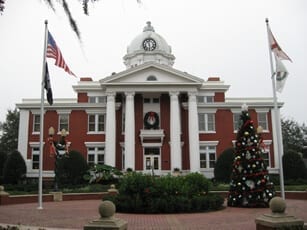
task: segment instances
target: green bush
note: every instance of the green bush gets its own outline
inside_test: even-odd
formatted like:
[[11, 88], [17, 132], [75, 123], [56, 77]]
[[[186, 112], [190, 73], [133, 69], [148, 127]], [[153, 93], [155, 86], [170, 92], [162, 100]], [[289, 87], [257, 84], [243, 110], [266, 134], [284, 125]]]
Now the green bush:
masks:
[[88, 170], [88, 166], [86, 161], [84, 157], [77, 151], [73, 150], [71, 151], [70, 151], [68, 155], [64, 155], [62, 158], [58, 159], [57, 167], [58, 173], [58, 183], [62, 185], [73, 184], [71, 185], [76, 185], [85, 183], [83, 176], [86, 172]]
[[214, 170], [214, 175], [215, 179], [217, 182], [228, 183], [230, 182], [230, 178], [232, 173], [232, 167], [234, 156], [234, 148], [229, 148], [224, 151], [221, 154], [218, 158], [215, 165]]
[[20, 153], [16, 150], [14, 151], [8, 155], [7, 159], [4, 165], [3, 172], [3, 179], [4, 183], [9, 184], [16, 184], [25, 178], [26, 172], [26, 165], [24, 160]]
[[121, 171], [114, 167], [108, 165], [104, 165], [96, 164], [90, 168], [83, 177], [83, 178], [91, 184], [92, 183], [98, 183], [105, 184], [118, 183], [118, 179], [124, 174]]
[[103, 199], [111, 200], [115, 203], [116, 207], [119, 212], [144, 213], [168, 213], [189, 212], [213, 210], [221, 208], [224, 199], [220, 196], [213, 195], [208, 193], [211, 185], [211, 182], [202, 175], [198, 173], [192, 173], [185, 176], [174, 177], [170, 175], [158, 177], [155, 177], [136, 172], [132, 172], [124, 176], [121, 180], [119, 186], [119, 195], [115, 196], [107, 197]]
[[0, 149], [0, 184], [4, 183], [3, 182], [3, 171], [5, 163], [7, 158], [7, 155], [4, 151], [3, 153]]
[[292, 153], [287, 153], [283, 155], [282, 159], [283, 165], [284, 178], [285, 180], [294, 179], [294, 180], [298, 179], [302, 179], [306, 178], [307, 172], [307, 170], [303, 160], [302, 161], [302, 157], [299, 154], [291, 152]]

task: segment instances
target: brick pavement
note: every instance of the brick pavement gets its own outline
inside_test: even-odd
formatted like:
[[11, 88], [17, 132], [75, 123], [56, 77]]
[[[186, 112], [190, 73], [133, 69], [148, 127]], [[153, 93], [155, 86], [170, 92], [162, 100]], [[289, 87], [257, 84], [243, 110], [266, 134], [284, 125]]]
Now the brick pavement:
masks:
[[[163, 215], [159, 214], [155, 215], [139, 214], [128, 214], [118, 213], [114, 216], [128, 221], [128, 229], [137, 230], [195, 230], [205, 229], [212, 230], [217, 230], [221, 229], [225, 230], [246, 229], [256, 229], [254, 219], [264, 213], [270, 213], [270, 209], [266, 208], [257, 208], [253, 209], [247, 208], [235, 208], [227, 207], [219, 211], [205, 213], [183, 214], [167, 214]], [[99, 218], [98, 209], [100, 202], [99, 200], [84, 200], [81, 201], [47, 202], [43, 204], [43, 210], [37, 210], [37, 203], [0, 206], [0, 223], [5, 224], [19, 224], [33, 227], [26, 227], [23, 229], [59, 229], [63, 228], [68, 229], [82, 229], [85, 224], [92, 220]], [[307, 201], [303, 200], [286, 200], [287, 206], [286, 212], [307, 222]], [[36, 228], [32, 226], [38, 226]]]

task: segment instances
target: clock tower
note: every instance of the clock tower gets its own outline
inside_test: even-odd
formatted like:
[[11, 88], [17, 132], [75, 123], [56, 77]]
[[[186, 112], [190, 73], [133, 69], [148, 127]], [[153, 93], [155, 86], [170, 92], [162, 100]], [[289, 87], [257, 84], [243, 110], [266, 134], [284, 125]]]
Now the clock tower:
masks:
[[123, 58], [127, 69], [140, 65], [146, 62], [154, 62], [170, 66], [173, 66], [175, 57], [172, 53], [171, 48], [167, 43], [163, 37], [156, 33], [153, 27], [149, 21], [144, 28], [142, 33], [135, 37], [127, 48], [127, 54]]

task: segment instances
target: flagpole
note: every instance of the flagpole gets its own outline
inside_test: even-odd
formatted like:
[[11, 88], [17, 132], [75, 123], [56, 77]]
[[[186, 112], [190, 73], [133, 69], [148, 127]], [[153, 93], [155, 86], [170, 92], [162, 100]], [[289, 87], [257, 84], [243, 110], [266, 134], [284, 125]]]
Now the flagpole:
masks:
[[284, 200], [285, 198], [284, 182], [283, 169], [282, 159], [283, 153], [283, 148], [282, 141], [281, 128], [280, 117], [278, 113], [278, 109], [277, 96], [276, 89], [275, 74], [273, 66], [273, 59], [272, 55], [271, 46], [269, 38], [269, 21], [267, 17], [265, 21], [266, 23], [268, 36], [269, 52], [270, 62], [271, 74], [272, 86], [273, 90], [274, 110], [274, 122], [275, 130], [277, 138], [277, 147], [279, 162], [280, 185], [281, 195], [281, 196]]
[[41, 91], [41, 96], [40, 115], [40, 144], [39, 169], [39, 186], [38, 191], [39, 189], [38, 204], [38, 209], [43, 209], [42, 203], [42, 199], [43, 177], [43, 149], [44, 145], [43, 141], [44, 127], [44, 87], [45, 83], [44, 78], [45, 80], [46, 64], [46, 54], [47, 46], [48, 26], [48, 22], [49, 21], [45, 20], [44, 43], [43, 62], [42, 72]]

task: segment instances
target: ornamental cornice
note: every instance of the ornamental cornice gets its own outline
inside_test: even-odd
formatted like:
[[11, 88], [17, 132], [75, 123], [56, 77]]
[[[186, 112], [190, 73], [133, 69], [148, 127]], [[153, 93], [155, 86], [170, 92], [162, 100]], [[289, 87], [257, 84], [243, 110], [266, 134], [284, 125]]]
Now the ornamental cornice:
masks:
[[[235, 112], [237, 112], [235, 111], [241, 112], [241, 107], [244, 102], [246, 102], [246, 100], [243, 100], [239, 102], [225, 102], [205, 103], [197, 103], [197, 108], [200, 109], [229, 109]], [[254, 109], [260, 112], [262, 111], [264, 112], [274, 108], [274, 103], [272, 102], [255, 102], [257, 101], [253, 102], [245, 103], [247, 104], [249, 109]], [[188, 109], [188, 102], [187, 102], [180, 103], [184, 109]], [[284, 103], [279, 103], [279, 106], [277, 107], [281, 108], [283, 104]]]
[[179, 94], [179, 91], [170, 91], [169, 94], [171, 97], [176, 97], [177, 98]]
[[135, 92], [133, 91], [125, 91], [124, 93], [126, 97], [133, 97], [135, 94]]

